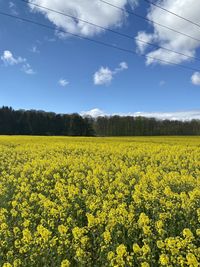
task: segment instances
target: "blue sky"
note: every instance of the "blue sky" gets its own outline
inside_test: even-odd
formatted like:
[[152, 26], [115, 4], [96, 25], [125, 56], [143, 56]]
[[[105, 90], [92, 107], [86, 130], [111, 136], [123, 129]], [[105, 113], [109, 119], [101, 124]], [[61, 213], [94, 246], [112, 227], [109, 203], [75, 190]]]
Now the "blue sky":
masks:
[[[101, 3], [104, 7], [96, 12], [95, 7], [91, 7], [89, 0], [68, 0], [69, 6], [64, 1], [60, 0], [58, 5], [52, 3], [51, 8], [72, 14], [76, 14], [80, 17], [123, 33], [133, 36], [132, 40], [124, 38], [109, 32], [98, 31], [82, 24], [77, 26], [72, 20], [65, 21], [67, 18], [57, 14], [53, 17], [51, 12], [41, 13], [40, 9], [31, 10], [30, 6], [18, 0], [12, 1], [0, 1], [1, 11], [26, 18], [55, 27], [59, 25], [63, 29], [87, 37], [138, 52], [137, 56], [133, 55], [67, 35], [61, 36], [56, 32], [0, 15], [0, 106], [4, 105], [11, 106], [15, 109], [34, 109], [64, 113], [90, 111], [94, 110], [108, 114], [132, 114], [139, 112], [148, 114], [153, 112], [164, 113], [195, 111], [200, 110], [199, 102], [200, 96], [200, 73], [165, 64], [161, 64], [156, 61], [147, 62], [145, 58], [138, 55], [141, 53], [198, 69], [200, 69], [200, 62], [186, 58], [174, 53], [170, 53], [138, 44], [134, 40], [135, 36], [157, 45], [161, 45], [191, 56], [200, 57], [199, 49], [200, 43], [190, 39], [185, 40], [183, 36], [172, 32], [168, 33], [166, 29], [159, 32], [155, 25], [151, 24], [127, 14], [126, 18], [111, 6]], [[147, 3], [141, 0], [138, 6], [134, 5], [136, 1], [117, 0], [109, 1], [123, 8], [136, 12], [166, 25], [170, 15], [166, 12], [161, 14], [161, 10], [149, 7]], [[179, 11], [183, 16], [188, 17], [194, 21], [200, 10], [196, 11], [197, 7], [190, 2], [194, 13], [187, 14], [187, 5], [189, 0], [184, 0], [185, 5], [180, 9], [176, 1], [167, 0], [169, 8]], [[182, 25], [185, 21], [178, 22], [173, 16], [170, 21], [170, 27], [177, 29], [186, 29], [186, 33], [200, 39], [200, 33], [191, 25], [187, 29]], [[47, 7], [44, 1], [33, 1]], [[79, 10], [75, 4], [79, 4]]]

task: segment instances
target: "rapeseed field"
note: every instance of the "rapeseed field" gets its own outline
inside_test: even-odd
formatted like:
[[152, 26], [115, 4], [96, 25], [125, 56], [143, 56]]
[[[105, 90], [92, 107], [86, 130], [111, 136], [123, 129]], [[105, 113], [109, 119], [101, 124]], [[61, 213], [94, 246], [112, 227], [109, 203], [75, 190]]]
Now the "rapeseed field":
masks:
[[109, 266], [117, 267], [136, 266], [146, 267], [169, 266], [196, 267], [200, 266], [200, 137], [194, 137], [94, 138], [50, 137], [14, 137], [0, 136], [0, 266], [7, 267], [57, 267], [80, 266], [92, 267]]

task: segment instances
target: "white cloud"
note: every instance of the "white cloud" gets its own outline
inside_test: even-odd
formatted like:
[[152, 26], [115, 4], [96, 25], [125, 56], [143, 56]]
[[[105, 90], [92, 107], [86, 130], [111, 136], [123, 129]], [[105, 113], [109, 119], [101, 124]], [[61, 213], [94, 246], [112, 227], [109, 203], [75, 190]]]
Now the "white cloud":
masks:
[[80, 113], [80, 115], [85, 116], [91, 116], [95, 118], [99, 116], [111, 116], [115, 115], [122, 116], [131, 116], [136, 117], [140, 116], [150, 118], [156, 118], [162, 120], [172, 120], [189, 121], [193, 119], [197, 119], [200, 120], [200, 110], [193, 111], [189, 111], [171, 112], [147, 112], [119, 113], [115, 113], [109, 114], [105, 112], [100, 109], [96, 108], [93, 109], [88, 111], [84, 111]]
[[[99, 1], [100, 0], [75, 0], [77, 1], [71, 0], [48, 1], [46, 0], [31, 0], [30, 3], [41, 5], [70, 15], [90, 22], [99, 25], [103, 27], [120, 27], [123, 23], [128, 15], [128, 14]], [[83, 36], [91, 36], [103, 32], [103, 30], [99, 28], [93, 26], [77, 20], [58, 14], [52, 12], [29, 4], [31, 10], [36, 11], [41, 13], [59, 29], [65, 30], [75, 34], [79, 34]], [[133, 9], [138, 2], [138, 0], [115, 0], [111, 2], [121, 8], [125, 8], [126, 4], [130, 4]], [[64, 36], [67, 37], [67, 35]]]
[[44, 39], [45, 41], [50, 42], [51, 42], [51, 43], [56, 41], [56, 39], [55, 38], [51, 38], [47, 36], [45, 36]]
[[37, 46], [35, 45], [33, 45], [30, 50], [33, 54], [34, 53], [39, 54], [40, 52]]
[[15, 7], [15, 5], [11, 0], [9, 3], [9, 8], [11, 8]]
[[198, 111], [189, 111], [171, 112], [149, 112], [151, 113], [145, 112], [137, 112], [132, 114], [135, 116], [142, 116], [152, 118], [152, 117], [155, 118], [162, 120], [166, 120], [165, 119], [169, 120], [173, 120], [188, 121], [194, 119], [200, 119], [200, 110], [196, 110]]
[[[185, 54], [189, 56], [194, 57], [196, 53], [197, 48], [200, 47], [200, 42], [194, 40], [187, 37], [171, 31], [167, 29], [152, 23], [153, 28], [153, 32], [148, 33], [146, 32], [139, 32], [137, 38], [145, 41], [149, 41], [153, 42], [157, 45]], [[177, 31], [182, 32], [195, 38], [200, 40], [200, 31], [198, 27], [194, 25], [162, 10], [156, 7], [151, 6], [147, 15], [148, 19], [149, 19], [174, 29]], [[193, 0], [160, 0], [155, 2], [169, 10], [184, 17], [197, 22], [199, 21], [199, 17], [200, 9], [199, 1]], [[176, 63], [180, 63], [184, 61], [192, 60], [187, 57], [161, 49], [147, 50], [150, 46], [141, 43], [137, 41], [136, 42], [139, 51], [142, 52], [146, 51], [147, 55], [154, 58], [147, 58], [146, 63], [148, 65], [153, 63], [166, 64], [168, 63], [160, 62], [155, 58]]]
[[147, 47], [148, 47], [148, 43], [150, 43], [152, 41], [153, 37], [151, 34], [148, 34], [143, 31], [140, 31], [135, 39], [137, 45], [138, 51], [138, 52], [143, 53], [144, 53]]
[[12, 14], [14, 15], [18, 15], [17, 7], [16, 7], [15, 3], [14, 3], [11, 1], [9, 1], [8, 6], [9, 4], [9, 8]]
[[121, 62], [119, 65], [122, 70], [124, 69], [128, 69], [128, 64], [125, 62]]
[[68, 81], [64, 79], [60, 79], [58, 82], [59, 85], [63, 87], [65, 87], [70, 84], [69, 83]]
[[87, 111], [83, 111], [79, 114], [82, 116], [90, 116], [95, 118], [96, 117], [102, 116], [106, 116], [106, 113], [103, 111], [97, 108], [94, 108], [94, 109]]
[[22, 71], [26, 73], [27, 74], [35, 74], [35, 73], [32, 68], [30, 64], [28, 63], [26, 58], [18, 57], [14, 57], [11, 51], [7, 50], [6, 49], [3, 53], [2, 57], [1, 55], [1, 60], [4, 62], [5, 66], [10, 66], [19, 65], [23, 66], [21, 67]]
[[120, 63], [118, 68], [116, 68], [114, 72], [116, 73], [121, 71], [129, 69], [128, 68], [128, 64], [126, 62], [122, 62]]
[[23, 70], [26, 74], [31, 75], [35, 74], [35, 72], [32, 68], [29, 63], [24, 63], [26, 64], [23, 64], [22, 68], [22, 72]]
[[200, 72], [196, 72], [192, 75], [191, 80], [192, 84], [196, 85], [200, 85]]
[[94, 84], [97, 85], [101, 85], [106, 84], [104, 85], [109, 85], [113, 78], [113, 72], [107, 67], [101, 67], [94, 75], [93, 80], [94, 78]]
[[11, 51], [7, 50], [6, 49], [3, 53], [2, 57], [1, 55], [1, 60], [3, 61], [5, 65], [14, 65], [22, 63], [26, 61], [26, 59], [21, 57], [15, 58], [13, 55]]
[[118, 73], [124, 70], [127, 70], [128, 68], [128, 64], [125, 62], [121, 62], [119, 65], [119, 67], [115, 68], [113, 71], [111, 70], [107, 67], [102, 67], [94, 74], [93, 79], [95, 85], [109, 85], [113, 79], [114, 76]]

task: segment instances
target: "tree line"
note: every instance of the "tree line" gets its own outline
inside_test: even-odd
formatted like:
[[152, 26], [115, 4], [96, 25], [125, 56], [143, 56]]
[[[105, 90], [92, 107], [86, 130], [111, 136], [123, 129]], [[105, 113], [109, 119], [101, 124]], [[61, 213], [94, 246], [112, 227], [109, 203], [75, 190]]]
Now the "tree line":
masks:
[[171, 135], [200, 135], [200, 120], [183, 121], [173, 120], [174, 121], [168, 120], [160, 120], [153, 118], [126, 116], [123, 117], [119, 116], [112, 116], [110, 117], [99, 117], [95, 120], [93, 120], [93, 126], [94, 130], [98, 135], [103, 136], [148, 136]]
[[83, 117], [76, 113], [72, 114], [57, 114], [52, 112], [48, 112], [32, 110], [14, 110], [10, 107], [2, 107], [0, 110], [0, 135], [45, 135], [68, 136], [144, 136], [167, 135], [200, 135], [200, 120], [182, 121], [159, 120], [154, 118], [123, 116], [107, 116], [95, 118], [87, 117]]
[[47, 135], [70, 136], [93, 136], [94, 134], [91, 124], [88, 118], [84, 118], [77, 114], [57, 114], [52, 112], [48, 112], [32, 110], [24, 111], [26, 110], [19, 110], [15, 111], [10, 107], [2, 107], [0, 110], [0, 134], [3, 135]]

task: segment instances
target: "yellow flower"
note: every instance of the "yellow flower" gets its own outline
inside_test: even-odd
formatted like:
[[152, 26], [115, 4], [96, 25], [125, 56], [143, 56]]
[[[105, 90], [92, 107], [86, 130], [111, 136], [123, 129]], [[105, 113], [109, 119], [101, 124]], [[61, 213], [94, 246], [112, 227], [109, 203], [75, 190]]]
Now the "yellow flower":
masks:
[[92, 227], [95, 226], [96, 221], [94, 216], [93, 215], [88, 213], [89, 214], [85, 214], [87, 215], [88, 223], [88, 227]]
[[120, 245], [116, 248], [116, 252], [119, 257], [123, 258], [123, 257], [126, 253], [126, 249], [125, 245], [122, 244]]
[[149, 218], [145, 213], [141, 213], [139, 217], [138, 224], [141, 228], [142, 227], [148, 225], [150, 222]]
[[83, 235], [84, 233], [84, 229], [78, 227], [74, 227], [76, 228], [73, 228], [72, 232], [75, 240], [79, 240]]
[[13, 267], [12, 264], [11, 264], [7, 262], [8, 263], [4, 263], [2, 267]]
[[68, 229], [69, 228], [63, 225], [59, 225], [58, 228], [58, 230], [61, 235], [65, 235], [67, 233]]
[[190, 230], [189, 228], [185, 228], [183, 231], [183, 236], [190, 239], [194, 238], [193, 234]]
[[30, 223], [30, 220], [25, 220], [23, 224], [25, 228], [26, 227], [29, 227]]
[[133, 244], [133, 251], [134, 253], [138, 253], [142, 250], [141, 249], [137, 243]]
[[27, 243], [29, 243], [32, 239], [31, 233], [30, 232], [28, 228], [27, 228], [23, 230], [23, 241]]
[[198, 267], [199, 265], [199, 263], [196, 258], [194, 254], [190, 253], [189, 252], [186, 256], [188, 264], [189, 265], [193, 267]]
[[22, 262], [21, 259], [15, 259], [13, 263], [13, 266], [16, 267], [22, 266]]
[[[64, 267], [73, 265], [82, 266], [141, 267], [152, 267], [156, 265], [170, 267], [195, 267], [199, 266], [200, 249], [198, 245], [200, 234], [200, 209], [198, 205], [200, 196], [198, 177], [199, 173], [200, 137], [180, 137], [142, 137], [112, 138], [56, 137], [0, 136], [0, 267], [49, 266], [57, 265]], [[64, 132], [71, 123], [66, 116], [56, 118], [66, 121]], [[135, 121], [130, 118], [130, 127], [134, 126]], [[103, 118], [102, 127], [107, 127], [106, 122]], [[159, 262], [155, 261], [159, 256]]]
[[111, 236], [109, 231], [105, 231], [103, 234], [104, 240], [107, 245], [111, 240]]
[[162, 248], [165, 246], [164, 242], [160, 240], [158, 241], [157, 242], [157, 247], [161, 249]]
[[142, 264], [141, 262], [141, 267], [150, 267], [149, 263], [145, 262], [143, 262]]
[[142, 227], [142, 228], [144, 235], [148, 235], [146, 236], [151, 235], [152, 231], [151, 233], [151, 229], [150, 226], [146, 226]]
[[76, 253], [77, 258], [80, 260], [85, 256], [84, 250], [80, 248], [77, 248]]
[[197, 229], [196, 232], [197, 235], [200, 236], [200, 229]]
[[38, 233], [39, 233], [44, 241], [45, 242], [50, 238], [51, 234], [51, 233], [48, 229], [41, 225], [38, 225], [37, 228]]
[[169, 257], [167, 255], [163, 254], [161, 254], [160, 257], [160, 261], [161, 265], [167, 266], [169, 263]]
[[150, 253], [151, 251], [150, 247], [146, 244], [144, 246], [143, 244], [142, 251], [144, 255]]
[[61, 267], [69, 267], [70, 266], [70, 262], [66, 259], [61, 262]]
[[163, 228], [164, 225], [162, 220], [158, 220], [156, 223], [156, 227], [159, 229]]
[[15, 240], [14, 242], [15, 248], [19, 249], [21, 246], [21, 241], [19, 240]]
[[110, 262], [115, 256], [115, 255], [113, 251], [109, 251], [107, 257], [107, 258]]

